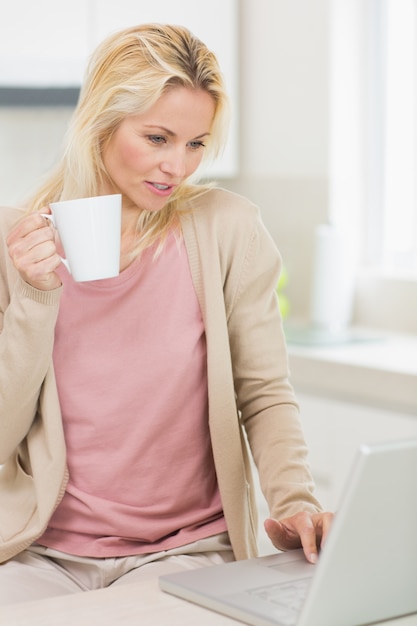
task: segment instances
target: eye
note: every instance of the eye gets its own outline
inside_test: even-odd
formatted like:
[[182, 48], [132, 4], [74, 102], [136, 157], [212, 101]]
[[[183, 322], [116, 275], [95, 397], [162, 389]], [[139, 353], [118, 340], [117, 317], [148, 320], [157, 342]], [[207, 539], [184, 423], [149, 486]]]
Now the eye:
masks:
[[188, 144], [192, 150], [197, 150], [201, 148], [203, 148], [207, 145], [202, 141], [192, 141]]
[[157, 145], [166, 143], [167, 140], [166, 137], [165, 137], [161, 135], [149, 135], [148, 138], [148, 140], [152, 143]]

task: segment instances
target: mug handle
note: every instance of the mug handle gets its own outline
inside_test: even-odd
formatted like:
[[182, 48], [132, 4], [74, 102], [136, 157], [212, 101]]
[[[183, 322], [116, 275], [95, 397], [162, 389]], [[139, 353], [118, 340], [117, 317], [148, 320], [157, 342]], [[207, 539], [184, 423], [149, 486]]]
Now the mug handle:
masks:
[[[56, 229], [56, 227], [55, 221], [53, 215], [49, 214], [45, 214], [41, 213], [40, 215], [45, 218], [52, 222], [52, 223]], [[71, 274], [71, 270], [69, 266], [69, 262], [65, 258], [61, 257], [61, 261], [65, 266], [70, 274]]]

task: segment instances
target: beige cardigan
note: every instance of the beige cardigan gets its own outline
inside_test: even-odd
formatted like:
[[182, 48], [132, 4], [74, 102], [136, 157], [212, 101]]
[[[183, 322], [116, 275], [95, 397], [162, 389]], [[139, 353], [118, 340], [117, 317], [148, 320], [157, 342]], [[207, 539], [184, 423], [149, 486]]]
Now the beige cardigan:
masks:
[[[257, 520], [247, 445], [248, 441], [260, 475], [261, 485], [274, 517], [281, 518], [301, 510], [316, 511], [320, 508], [312, 493], [312, 479], [309, 471], [306, 448], [298, 416], [298, 408], [288, 378], [287, 357], [275, 291], [280, 265], [280, 257], [271, 238], [264, 228], [257, 208], [241, 197], [217, 188], [193, 201], [192, 211], [181, 216], [181, 222], [195, 287], [204, 319], [207, 343], [210, 431], [219, 486], [228, 529], [235, 556], [239, 559], [256, 555]], [[61, 289], [45, 292], [34, 289], [21, 279], [9, 259], [5, 239], [12, 225], [21, 215], [20, 210], [0, 209], [0, 234], [2, 241], [0, 256], [0, 462], [0, 563], [23, 550], [41, 535], [64, 492], [67, 480], [66, 453], [59, 405], [51, 357]]]

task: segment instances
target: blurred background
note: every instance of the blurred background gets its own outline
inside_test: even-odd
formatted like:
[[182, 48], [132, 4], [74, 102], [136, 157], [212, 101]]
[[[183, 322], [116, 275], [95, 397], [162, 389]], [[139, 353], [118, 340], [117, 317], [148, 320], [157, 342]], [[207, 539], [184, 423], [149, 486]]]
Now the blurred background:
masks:
[[220, 185], [247, 196], [260, 207], [263, 218], [282, 254], [286, 272], [278, 290], [285, 309], [291, 372], [300, 400], [305, 428], [312, 451], [312, 466], [325, 504], [333, 508], [357, 444], [365, 439], [417, 436], [417, 332], [416, 75], [416, 0], [212, 0], [206, 3], [193, 0], [117, 0], [0, 0], [0, 204], [18, 205], [59, 154], [89, 54], [105, 35], [122, 27], [148, 20], [186, 24], [217, 53], [225, 74], [233, 104], [234, 117], [226, 154], [210, 173]]
[[[351, 322], [413, 333], [417, 331], [417, 212], [415, 198], [415, 113], [415, 0], [214, 0], [207, 4], [190, 0], [141, 2], [129, 0], [38, 0], [0, 0], [0, 204], [19, 204], [41, 175], [54, 163], [59, 151], [89, 54], [103, 37], [116, 29], [140, 22], [155, 21], [183, 23], [188, 26], [218, 54], [233, 99], [234, 117], [227, 152], [211, 173], [221, 185], [243, 194], [259, 204], [266, 223], [282, 253], [288, 276], [286, 291], [293, 320], [326, 322], [315, 309], [314, 298], [330, 297], [312, 292], [318, 245], [328, 246], [315, 227], [326, 223], [341, 232], [352, 255], [355, 276], [346, 275], [344, 293], [337, 280], [331, 284], [336, 299], [345, 301], [344, 310], [336, 314], [335, 325]], [[336, 265], [342, 260], [331, 257]]]

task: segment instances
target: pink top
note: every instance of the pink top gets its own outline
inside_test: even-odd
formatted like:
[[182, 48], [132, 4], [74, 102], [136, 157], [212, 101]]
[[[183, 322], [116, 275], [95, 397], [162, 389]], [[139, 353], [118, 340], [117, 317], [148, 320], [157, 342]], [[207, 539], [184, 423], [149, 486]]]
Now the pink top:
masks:
[[70, 478], [64, 497], [39, 543], [73, 554], [96, 557], [119, 556], [157, 551], [179, 546], [226, 530], [215, 473], [208, 427], [205, 332], [199, 306], [193, 286], [185, 246], [170, 235], [162, 254], [155, 260], [150, 249], [116, 278], [75, 284], [62, 266], [60, 270], [64, 286], [56, 332], [53, 357], [64, 423]]

